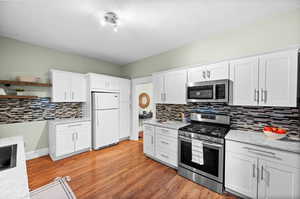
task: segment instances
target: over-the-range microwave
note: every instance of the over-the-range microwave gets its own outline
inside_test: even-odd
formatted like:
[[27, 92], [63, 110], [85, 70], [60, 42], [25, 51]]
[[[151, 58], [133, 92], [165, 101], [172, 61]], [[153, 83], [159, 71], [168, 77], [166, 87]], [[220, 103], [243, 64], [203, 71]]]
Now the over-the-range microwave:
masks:
[[226, 103], [229, 102], [229, 81], [228, 79], [224, 79], [222, 80], [208, 81], [200, 82], [196, 82], [188, 83], [187, 86], [187, 102], [222, 102]]

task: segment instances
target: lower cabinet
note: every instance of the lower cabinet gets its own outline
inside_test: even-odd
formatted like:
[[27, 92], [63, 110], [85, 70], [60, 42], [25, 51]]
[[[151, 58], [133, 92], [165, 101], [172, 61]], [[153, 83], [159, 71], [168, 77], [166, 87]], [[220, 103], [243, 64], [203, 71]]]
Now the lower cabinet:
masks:
[[54, 121], [49, 121], [49, 147], [50, 155], [53, 160], [57, 160], [85, 151], [90, 150], [91, 146], [91, 126], [90, 121], [78, 122], [74, 122], [67, 124], [58, 124]]
[[279, 151], [251, 145], [239, 143], [232, 141], [226, 141], [225, 170], [225, 187], [227, 191], [235, 193], [244, 197], [263, 199], [277, 199], [281, 198], [290, 199], [300, 199], [300, 164], [299, 166], [300, 159], [300, 155], [292, 153]]
[[144, 138], [143, 149], [144, 153], [148, 155], [153, 156], [155, 155], [154, 146], [154, 141], [155, 127], [153, 126], [148, 125], [144, 125]]
[[149, 156], [152, 157], [161, 162], [175, 168], [178, 166], [178, 156], [177, 152], [178, 148], [178, 142], [177, 137], [178, 135], [177, 130], [159, 127], [154, 126], [150, 125], [146, 124], [148, 125], [144, 125], [144, 153]]

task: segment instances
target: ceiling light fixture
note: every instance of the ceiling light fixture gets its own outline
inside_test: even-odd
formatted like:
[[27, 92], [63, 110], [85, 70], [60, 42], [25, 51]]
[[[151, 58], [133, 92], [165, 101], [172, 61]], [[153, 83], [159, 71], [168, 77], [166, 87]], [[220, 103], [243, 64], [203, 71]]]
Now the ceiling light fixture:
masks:
[[107, 24], [113, 27], [114, 32], [117, 32], [118, 31], [118, 27], [120, 23], [119, 22], [119, 18], [116, 13], [112, 12], [107, 12], [103, 15], [105, 16], [100, 20], [102, 21], [100, 21], [102, 26], [106, 26]]

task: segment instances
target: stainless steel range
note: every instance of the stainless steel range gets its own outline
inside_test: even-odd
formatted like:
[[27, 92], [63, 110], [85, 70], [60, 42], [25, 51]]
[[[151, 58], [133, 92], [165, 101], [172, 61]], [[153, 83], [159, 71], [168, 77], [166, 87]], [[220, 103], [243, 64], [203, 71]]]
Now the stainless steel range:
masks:
[[[191, 124], [179, 129], [178, 156], [178, 174], [219, 193], [223, 193], [224, 177], [224, 138], [230, 127], [230, 117], [223, 115], [201, 113], [191, 113]], [[202, 163], [193, 160], [193, 148], [196, 143], [200, 143], [202, 151]]]

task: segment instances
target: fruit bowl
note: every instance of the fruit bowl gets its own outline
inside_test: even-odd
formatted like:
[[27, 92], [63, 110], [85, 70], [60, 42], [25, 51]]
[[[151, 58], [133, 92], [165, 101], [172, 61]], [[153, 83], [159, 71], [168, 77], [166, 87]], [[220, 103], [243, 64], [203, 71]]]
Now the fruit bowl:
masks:
[[275, 133], [271, 131], [263, 131], [266, 136], [271, 139], [277, 140], [282, 138], [286, 136], [286, 134], [281, 134]]

